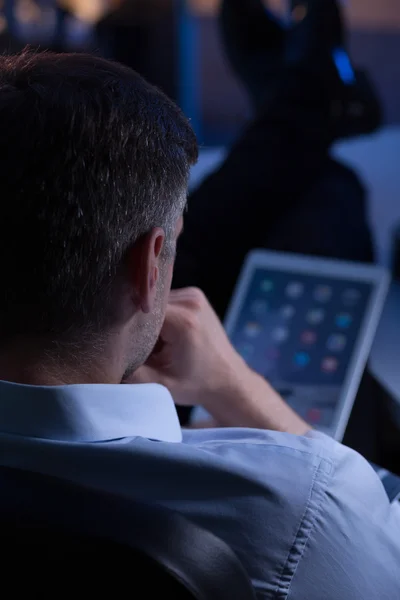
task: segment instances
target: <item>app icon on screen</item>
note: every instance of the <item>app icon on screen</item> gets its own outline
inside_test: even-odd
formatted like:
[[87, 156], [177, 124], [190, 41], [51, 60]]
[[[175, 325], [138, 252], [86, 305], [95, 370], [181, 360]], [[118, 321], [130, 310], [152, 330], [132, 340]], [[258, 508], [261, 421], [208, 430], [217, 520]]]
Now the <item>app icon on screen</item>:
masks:
[[310, 357], [308, 353], [304, 352], [297, 352], [294, 357], [294, 361], [295, 365], [301, 368], [304, 368], [308, 366], [310, 362]]
[[354, 306], [360, 301], [361, 297], [361, 292], [358, 290], [349, 288], [343, 292], [342, 297], [343, 303], [347, 305], [348, 306]]
[[323, 322], [323, 321], [325, 317], [325, 311], [322, 309], [313, 309], [307, 313], [307, 317], [306, 318], [308, 322], [312, 325], [318, 325]]
[[353, 319], [351, 315], [347, 313], [341, 313], [337, 315], [336, 320], [336, 326], [341, 329], [347, 329], [351, 326]]
[[283, 343], [288, 339], [289, 335], [289, 331], [287, 328], [283, 327], [279, 327], [275, 329], [274, 329], [272, 333], [272, 339], [277, 343]]
[[307, 411], [306, 419], [310, 424], [314, 424], [315, 425], [321, 422], [322, 416], [321, 410], [316, 408], [312, 408]]
[[245, 326], [244, 332], [247, 337], [253, 338], [258, 337], [258, 336], [261, 332], [262, 329], [260, 324], [257, 322], [248, 322]]
[[265, 293], [269, 293], [273, 291], [274, 285], [272, 281], [267, 279], [263, 279], [260, 285], [261, 292], [262, 291]]
[[315, 331], [307, 330], [301, 334], [301, 342], [306, 345], [312, 345], [316, 343], [317, 339], [317, 335]]
[[289, 305], [284, 305], [281, 310], [281, 314], [284, 319], [288, 320], [292, 319], [295, 314], [295, 309], [293, 306]]
[[314, 299], [318, 302], [324, 303], [329, 302], [332, 296], [332, 289], [330, 286], [324, 285], [319, 285], [315, 288], [314, 293]]
[[339, 364], [337, 359], [333, 357], [326, 357], [322, 362], [322, 371], [328, 374], [331, 374], [336, 372], [338, 368]]
[[346, 346], [347, 342], [347, 339], [345, 335], [341, 334], [333, 334], [328, 338], [327, 345], [327, 349], [333, 352], [339, 352], [343, 351]]
[[267, 314], [268, 310], [269, 307], [267, 302], [263, 300], [255, 300], [251, 306], [251, 311], [255, 316], [260, 317], [264, 316]]
[[243, 344], [239, 344], [236, 348], [238, 352], [245, 361], [249, 360], [253, 355], [254, 353], [254, 347], [252, 344], [246, 343], [241, 343]]
[[271, 347], [269, 348], [268, 348], [265, 354], [266, 358], [270, 361], [276, 361], [280, 358], [281, 354], [281, 353], [277, 348]]
[[286, 295], [291, 298], [296, 299], [302, 296], [304, 292], [304, 286], [305, 285], [300, 282], [292, 282], [287, 285], [286, 290]]

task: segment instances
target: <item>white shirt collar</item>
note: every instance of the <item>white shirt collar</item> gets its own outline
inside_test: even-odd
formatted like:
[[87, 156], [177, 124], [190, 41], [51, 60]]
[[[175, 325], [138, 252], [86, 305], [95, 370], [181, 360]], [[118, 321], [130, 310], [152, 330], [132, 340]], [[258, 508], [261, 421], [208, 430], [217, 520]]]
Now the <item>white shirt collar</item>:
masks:
[[167, 389], [156, 384], [136, 385], [119, 385], [89, 384], [62, 386], [30, 386], [0, 381], [0, 433], [63, 441], [86, 442], [102, 441], [137, 436], [168, 442], [181, 442], [182, 435], [177, 414], [173, 400]]

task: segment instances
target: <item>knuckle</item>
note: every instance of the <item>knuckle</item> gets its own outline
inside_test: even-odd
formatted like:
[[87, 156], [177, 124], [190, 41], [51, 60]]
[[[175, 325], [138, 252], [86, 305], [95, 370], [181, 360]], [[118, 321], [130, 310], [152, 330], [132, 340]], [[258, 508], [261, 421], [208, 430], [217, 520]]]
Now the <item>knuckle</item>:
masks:
[[183, 325], [185, 329], [189, 332], [196, 332], [199, 326], [199, 320], [197, 317], [197, 315], [192, 312], [188, 311], [183, 317]]
[[198, 288], [194, 287], [188, 289], [189, 295], [187, 302], [187, 305], [189, 309], [195, 312], [201, 312], [206, 304], [207, 301], [204, 293]]

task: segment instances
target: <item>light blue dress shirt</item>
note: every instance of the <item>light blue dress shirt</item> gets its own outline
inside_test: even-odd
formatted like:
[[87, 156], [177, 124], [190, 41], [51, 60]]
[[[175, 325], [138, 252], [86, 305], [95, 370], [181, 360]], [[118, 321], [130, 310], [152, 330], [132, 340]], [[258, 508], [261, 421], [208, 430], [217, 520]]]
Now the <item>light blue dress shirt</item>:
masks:
[[157, 385], [79, 385], [56, 387], [35, 387], [0, 382], [0, 463], [60, 477], [141, 500], [155, 501], [179, 511], [225, 540], [237, 553], [251, 577], [259, 598], [281, 600], [400, 600], [400, 511], [397, 504], [390, 504], [379, 478], [368, 464], [357, 454], [321, 434], [299, 437], [268, 431], [237, 429], [181, 431], [172, 398], [167, 390]]

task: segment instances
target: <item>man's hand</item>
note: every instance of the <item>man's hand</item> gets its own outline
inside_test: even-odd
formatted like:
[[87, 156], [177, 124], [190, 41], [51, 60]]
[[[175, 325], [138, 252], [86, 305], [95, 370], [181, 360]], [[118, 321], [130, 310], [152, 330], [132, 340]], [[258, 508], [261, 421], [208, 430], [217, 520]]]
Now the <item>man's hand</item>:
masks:
[[160, 383], [168, 388], [177, 404], [186, 405], [202, 405], [221, 426], [239, 426], [286, 431], [301, 435], [310, 430], [306, 423], [295, 414], [265, 380], [251, 370], [232, 346], [219, 320], [202, 292], [194, 287], [171, 292], [165, 321], [156, 347], [145, 365], [138, 369], [129, 381], [135, 383]]
[[221, 323], [202, 292], [196, 288], [186, 288], [178, 290], [171, 291], [165, 321], [157, 344], [147, 363], [134, 374], [134, 381], [162, 383], [170, 390], [177, 404], [193, 406], [203, 404], [206, 395], [216, 395], [223, 384], [233, 376], [234, 371], [245, 369], [245, 364], [230, 343]]

